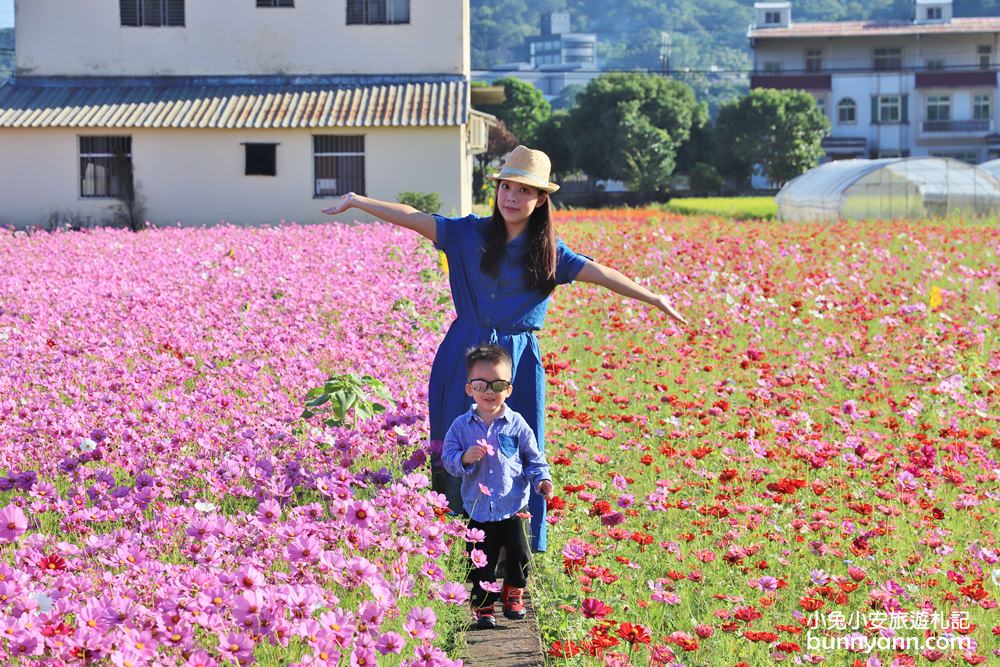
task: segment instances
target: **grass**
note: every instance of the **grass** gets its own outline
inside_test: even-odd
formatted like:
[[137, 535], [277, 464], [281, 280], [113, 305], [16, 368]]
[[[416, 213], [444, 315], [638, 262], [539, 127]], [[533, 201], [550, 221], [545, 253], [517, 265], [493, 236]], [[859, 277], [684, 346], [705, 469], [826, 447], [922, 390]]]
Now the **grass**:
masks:
[[673, 199], [665, 205], [666, 209], [673, 212], [688, 215], [710, 215], [728, 218], [743, 219], [768, 220], [774, 219], [777, 213], [777, 206], [773, 197], [710, 197], [708, 198], [685, 198]]

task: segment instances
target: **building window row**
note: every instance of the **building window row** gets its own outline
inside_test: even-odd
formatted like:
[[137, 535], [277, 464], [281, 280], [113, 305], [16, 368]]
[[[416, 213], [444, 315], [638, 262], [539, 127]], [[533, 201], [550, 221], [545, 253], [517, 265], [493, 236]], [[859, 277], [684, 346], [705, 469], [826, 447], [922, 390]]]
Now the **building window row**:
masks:
[[[908, 95], [872, 95], [872, 115], [871, 120], [872, 124], [901, 123], [908, 123]], [[952, 95], [929, 95], [925, 97], [924, 120], [932, 122], [952, 121]], [[992, 117], [992, 96], [988, 94], [974, 94], [972, 101], [972, 120], [989, 121]], [[839, 124], [855, 124], [858, 118], [858, 110], [856, 101], [849, 97], [839, 99], [837, 106], [837, 120]]]
[[[79, 141], [80, 197], [85, 198], [118, 198], [125, 196], [133, 175], [132, 140], [131, 136], [80, 136]], [[315, 198], [335, 197], [345, 192], [365, 193], [365, 135], [313, 135], [313, 192]], [[277, 176], [277, 143], [249, 142], [244, 144], [244, 174], [248, 176]]]
[[[185, 27], [185, 0], [119, 0], [121, 27]], [[347, 0], [347, 16], [346, 21], [348, 25], [405, 24], [410, 22], [410, 0]], [[294, 0], [256, 0], [256, 8], [294, 8]]]
[[[903, 69], [903, 49], [899, 46], [873, 49], [872, 69], [876, 71], [898, 71]], [[815, 73], [824, 71], [824, 59], [823, 50], [819, 48], [811, 48], [804, 51], [804, 72]], [[992, 45], [979, 45], [976, 51], [975, 67], [981, 69], [988, 70], [992, 68]], [[944, 58], [934, 57], [925, 59], [924, 63], [927, 70], [943, 70], [947, 66]], [[763, 63], [763, 73], [780, 73], [783, 69], [783, 63], [779, 61], [768, 61]]]

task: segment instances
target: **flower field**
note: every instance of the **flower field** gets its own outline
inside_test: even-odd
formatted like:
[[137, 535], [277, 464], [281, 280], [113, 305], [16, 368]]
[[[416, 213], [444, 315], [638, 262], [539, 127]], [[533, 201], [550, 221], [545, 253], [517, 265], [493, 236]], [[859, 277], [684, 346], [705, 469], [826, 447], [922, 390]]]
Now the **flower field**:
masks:
[[[997, 387], [1000, 229], [986, 224], [887, 222], [836, 227], [734, 222], [654, 211], [559, 212], [557, 228], [571, 246], [670, 294], [693, 325], [683, 332], [646, 307], [583, 284], [560, 288], [540, 338], [549, 377], [548, 452], [558, 496], [551, 505], [550, 551], [537, 557], [530, 587], [552, 664], [669, 665], [848, 664], [987, 664], [1000, 658]], [[447, 665], [459, 654], [467, 620], [465, 530], [427, 485], [425, 379], [451, 313], [444, 276], [430, 245], [412, 233], [382, 225], [273, 228], [170, 229], [0, 236], [0, 662], [6, 664], [219, 665], [256, 664]], [[393, 400], [385, 413], [339, 426], [301, 417], [307, 391], [348, 373], [381, 379]]]

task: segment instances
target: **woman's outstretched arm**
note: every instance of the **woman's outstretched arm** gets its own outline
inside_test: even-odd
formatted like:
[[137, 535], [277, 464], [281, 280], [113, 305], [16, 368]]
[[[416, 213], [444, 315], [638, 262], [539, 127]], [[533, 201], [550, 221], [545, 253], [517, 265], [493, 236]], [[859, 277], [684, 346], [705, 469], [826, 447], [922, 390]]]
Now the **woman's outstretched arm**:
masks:
[[370, 198], [350, 192], [341, 196], [333, 206], [322, 209], [323, 214], [336, 215], [354, 207], [389, 223], [415, 231], [431, 241], [436, 243], [436, 220], [432, 215], [420, 211], [408, 205], [392, 202], [387, 202]]
[[688, 325], [687, 321], [672, 305], [670, 301], [666, 296], [656, 294], [636, 283], [618, 271], [591, 260], [586, 263], [577, 276], [575, 280], [600, 285], [618, 294], [644, 302], [656, 307], [680, 324]]

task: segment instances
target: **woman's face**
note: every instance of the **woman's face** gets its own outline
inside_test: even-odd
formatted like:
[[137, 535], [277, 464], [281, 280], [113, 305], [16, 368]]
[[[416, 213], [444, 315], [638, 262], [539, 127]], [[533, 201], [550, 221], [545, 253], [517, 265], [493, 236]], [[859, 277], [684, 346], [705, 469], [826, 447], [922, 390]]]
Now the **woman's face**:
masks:
[[501, 215], [507, 223], [518, 224], [527, 221], [535, 209], [546, 201], [547, 193], [536, 188], [513, 181], [501, 180], [497, 189], [496, 202]]

